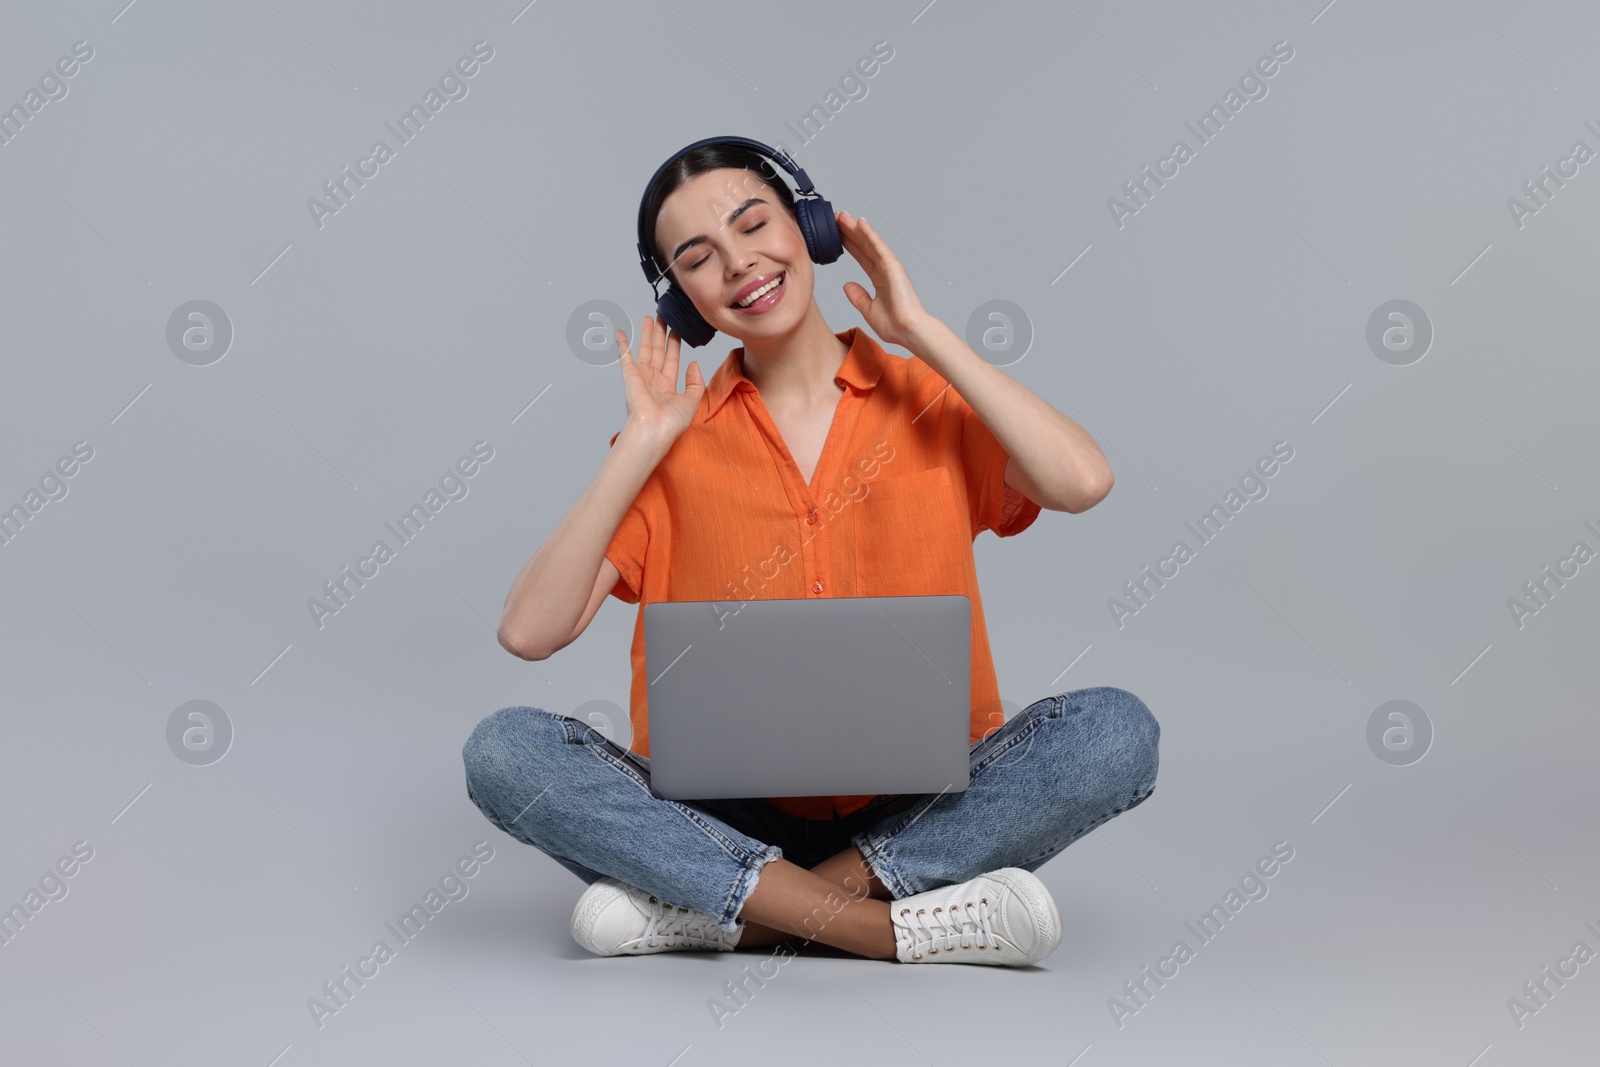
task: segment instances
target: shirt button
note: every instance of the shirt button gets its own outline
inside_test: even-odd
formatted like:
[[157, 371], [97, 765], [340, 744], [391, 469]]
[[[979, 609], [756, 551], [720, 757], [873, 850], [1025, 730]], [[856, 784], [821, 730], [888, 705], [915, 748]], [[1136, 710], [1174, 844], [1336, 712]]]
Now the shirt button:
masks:
[[812, 589], [814, 593], [820, 594], [823, 590], [823, 583], [819, 580], [814, 582]]
[[814, 525], [817, 520], [817, 514], [814, 508], [807, 516], [806, 523]]

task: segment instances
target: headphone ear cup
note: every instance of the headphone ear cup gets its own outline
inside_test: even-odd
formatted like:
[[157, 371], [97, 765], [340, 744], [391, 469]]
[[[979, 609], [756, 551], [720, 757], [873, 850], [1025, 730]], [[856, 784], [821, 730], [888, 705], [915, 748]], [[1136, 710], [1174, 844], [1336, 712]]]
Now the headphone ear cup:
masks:
[[809, 198], [796, 201], [797, 218], [812, 259], [818, 264], [828, 264], [838, 260], [843, 250], [833, 209], [829, 201], [819, 198]]
[[692, 347], [700, 347], [710, 342], [716, 332], [705, 320], [689, 298], [674, 284], [669, 286], [657, 303], [657, 313], [666, 326], [679, 335], [681, 339]]

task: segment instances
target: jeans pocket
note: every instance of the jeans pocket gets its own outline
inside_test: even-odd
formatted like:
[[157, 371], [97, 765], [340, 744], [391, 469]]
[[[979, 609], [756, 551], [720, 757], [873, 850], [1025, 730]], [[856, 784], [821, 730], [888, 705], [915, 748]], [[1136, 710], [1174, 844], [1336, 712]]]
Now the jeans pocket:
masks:
[[1048, 721], [1061, 719], [1065, 701], [1060, 697], [1048, 697], [1035, 702], [1012, 717], [1004, 727], [987, 736], [980, 744], [990, 745], [970, 769], [973, 776], [990, 769], [1019, 762], [1027, 756], [1038, 739], [1042, 725]]
[[592, 750], [596, 756], [632, 781], [638, 787], [658, 799], [667, 799], [659, 795], [653, 788], [645, 772], [625, 756], [629, 755], [607, 739], [591, 726], [586, 728], [595, 734], [592, 744], [582, 730], [585, 724], [579, 723], [580, 741]]
[[562, 728], [564, 741], [568, 743], [578, 743], [582, 741], [582, 730], [588, 725], [566, 715], [535, 706], [523, 705], [504, 710], [530, 712], [536, 717], [554, 722]]

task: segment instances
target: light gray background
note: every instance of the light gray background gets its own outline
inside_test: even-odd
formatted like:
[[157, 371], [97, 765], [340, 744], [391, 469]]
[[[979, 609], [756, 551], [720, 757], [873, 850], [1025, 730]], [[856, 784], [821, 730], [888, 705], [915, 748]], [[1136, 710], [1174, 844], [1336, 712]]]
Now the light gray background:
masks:
[[[80, 438], [96, 455], [0, 554], [4, 701], [0, 898], [9, 905], [80, 839], [95, 855], [0, 955], [0, 1059], [25, 1064], [666, 1063], [1005, 1063], [1549, 1064], [1594, 1056], [1600, 963], [1590, 963], [1519, 1030], [1505, 1002], [1600, 923], [1595, 633], [1600, 577], [1591, 563], [1520, 630], [1505, 601], [1600, 522], [1592, 319], [1599, 163], [1591, 163], [1519, 230], [1505, 203], [1600, 121], [1595, 12], [1571, 2], [969, 4], [498, 3], [106, 2], [8, 5], [0, 35], [0, 102], [10, 104], [79, 39], [96, 55], [0, 154], [4, 366], [0, 408], [0, 500], [8, 506]], [[1118, 684], [1144, 697], [1164, 727], [1158, 792], [1042, 869], [1066, 924], [1063, 946], [1038, 969], [916, 968], [823, 956], [795, 959], [719, 1031], [706, 1002], [763, 953], [596, 960], [569, 940], [574, 876], [492, 828], [465, 797], [459, 747], [483, 714], [515, 703], [574, 713], [591, 701], [626, 702], [632, 608], [609, 601], [580, 642], [537, 665], [504, 654], [491, 629], [509, 582], [592, 476], [625, 412], [617, 367], [586, 364], [566, 344], [567, 319], [590, 299], [651, 310], [632, 244], [642, 184], [671, 150], [721, 132], [787, 141], [836, 207], [871, 219], [904, 262], [927, 308], [957, 328], [986, 299], [1023, 306], [1037, 338], [1009, 374], [1095, 432], [1117, 472], [1116, 490], [1088, 514], [1045, 513], [1023, 536], [976, 545], [1002, 694], [1016, 706], [1071, 688]], [[496, 50], [469, 87], [319, 231], [305, 203], [480, 38]], [[469, 487], [320, 631], [305, 604], [480, 439], [496, 451]], [[1119, 630], [1105, 604], [1280, 439], [1296, 457], [1143, 611]], [[480, 839], [495, 851], [469, 888], [320, 1030], [305, 1005]], [[1121, 230], [1105, 204], [1280, 39], [1296, 52], [1254, 100]], [[1296, 852], [1269, 887], [1119, 1030], [1106, 1005], [1279, 839]], [[1366, 346], [1367, 317], [1392, 298], [1419, 303], [1437, 333], [1425, 359], [1394, 368]], [[237, 732], [224, 760], [195, 768], [168, 751], [167, 718], [193, 698], [220, 704]], [[225, 359], [195, 368], [167, 349], [167, 317], [193, 298], [220, 304], [236, 330]], [[1368, 749], [1366, 720], [1389, 699], [1416, 701], [1437, 731], [1424, 760], [1396, 768]], [[808, 145], [785, 133], [879, 39], [895, 55]], [[839, 288], [864, 274], [850, 260], [819, 271], [819, 301], [836, 330], [860, 324]], [[710, 375], [734, 344], [722, 337], [695, 354]]]

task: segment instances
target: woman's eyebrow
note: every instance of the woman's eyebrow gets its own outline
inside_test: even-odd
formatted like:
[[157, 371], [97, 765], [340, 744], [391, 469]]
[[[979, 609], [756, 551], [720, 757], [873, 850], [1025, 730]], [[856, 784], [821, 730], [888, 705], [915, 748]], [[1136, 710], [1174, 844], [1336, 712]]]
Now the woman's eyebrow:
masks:
[[[745, 201], [733, 210], [722, 225], [731, 227], [748, 210], [756, 205], [767, 203], [760, 197], [751, 197]], [[707, 242], [708, 238], [703, 233], [686, 240], [678, 245], [671, 258], [674, 263], [688, 250], [696, 246]]]

